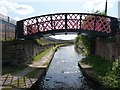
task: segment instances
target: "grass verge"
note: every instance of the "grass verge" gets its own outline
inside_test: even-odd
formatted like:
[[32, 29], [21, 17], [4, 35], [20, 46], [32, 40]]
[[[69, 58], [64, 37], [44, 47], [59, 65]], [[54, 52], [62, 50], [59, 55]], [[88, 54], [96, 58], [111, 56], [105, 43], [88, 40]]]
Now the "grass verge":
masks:
[[57, 45], [56, 46], [48, 49], [42, 52], [38, 55], [33, 58], [32, 62], [39, 60], [45, 55], [53, 48], [54, 48], [56, 51], [58, 47], [66, 45], [64, 44], [59, 44]]
[[51, 50], [51, 48], [48, 49], [42, 52], [38, 55], [33, 58], [32, 62], [39, 60]]

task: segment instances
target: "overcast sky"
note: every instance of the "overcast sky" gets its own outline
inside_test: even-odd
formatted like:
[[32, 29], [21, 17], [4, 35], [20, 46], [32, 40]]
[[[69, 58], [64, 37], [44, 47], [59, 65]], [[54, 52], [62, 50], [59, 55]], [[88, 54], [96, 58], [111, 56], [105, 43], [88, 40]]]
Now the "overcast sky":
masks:
[[[103, 11], [105, 8], [105, 1], [107, 0], [0, 0], [0, 13], [4, 14], [5, 15], [9, 16], [17, 20], [18, 20], [30, 17], [37, 16], [45, 14], [55, 13], [59, 13], [64, 12], [64, 13], [69, 12], [88, 13], [88, 12], [90, 13], [97, 10]], [[108, 0], [108, 14], [109, 16], [118, 17], [118, 1], [120, 1], [120, 0]]]
[[[72, 12], [75, 13], [73, 12], [82, 13], [90, 13], [97, 10], [103, 11], [105, 8], [105, 4], [106, 0], [0, 0], [0, 13], [10, 17], [16, 20], [19, 20], [35, 16], [38, 16], [46, 14], [61, 13], [68, 13]], [[118, 1], [120, 1], [120, 0], [108, 0], [108, 16], [118, 17]]]

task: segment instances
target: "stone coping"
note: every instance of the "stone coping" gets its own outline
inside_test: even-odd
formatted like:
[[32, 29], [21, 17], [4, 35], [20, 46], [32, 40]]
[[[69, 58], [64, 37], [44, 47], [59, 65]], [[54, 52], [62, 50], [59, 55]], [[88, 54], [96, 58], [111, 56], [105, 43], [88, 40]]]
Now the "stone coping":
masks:
[[79, 60], [78, 65], [80, 68], [84, 76], [86, 77], [95, 83], [100, 85], [103, 86], [102, 83], [102, 81], [99, 75], [97, 75], [90, 65], [86, 64], [84, 61], [80, 61]]

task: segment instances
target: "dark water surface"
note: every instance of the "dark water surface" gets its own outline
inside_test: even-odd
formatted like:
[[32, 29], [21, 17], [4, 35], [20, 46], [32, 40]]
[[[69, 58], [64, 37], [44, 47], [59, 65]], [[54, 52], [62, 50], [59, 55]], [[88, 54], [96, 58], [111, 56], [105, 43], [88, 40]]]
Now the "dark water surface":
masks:
[[46, 74], [43, 78], [41, 82], [39, 82], [39, 88], [36, 90], [58, 90], [56, 89], [63, 90], [93, 90], [90, 84], [89, 86], [79, 67], [78, 66], [78, 61], [84, 57], [84, 56], [81, 55], [76, 52], [74, 48], [74, 45], [70, 45], [72, 46], [68, 46], [60, 47], [55, 54], [52, 61], [50, 66]]

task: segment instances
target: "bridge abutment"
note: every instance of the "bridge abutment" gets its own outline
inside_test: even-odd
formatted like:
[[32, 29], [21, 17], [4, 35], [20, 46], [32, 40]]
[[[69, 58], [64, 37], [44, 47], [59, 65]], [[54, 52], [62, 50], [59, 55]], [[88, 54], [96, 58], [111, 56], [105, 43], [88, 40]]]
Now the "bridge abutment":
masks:
[[114, 37], [101, 38], [97, 38], [96, 41], [96, 47], [95, 54], [99, 55], [104, 58], [109, 60], [113, 60], [119, 57], [117, 56], [120, 56], [120, 35], [118, 34]]

